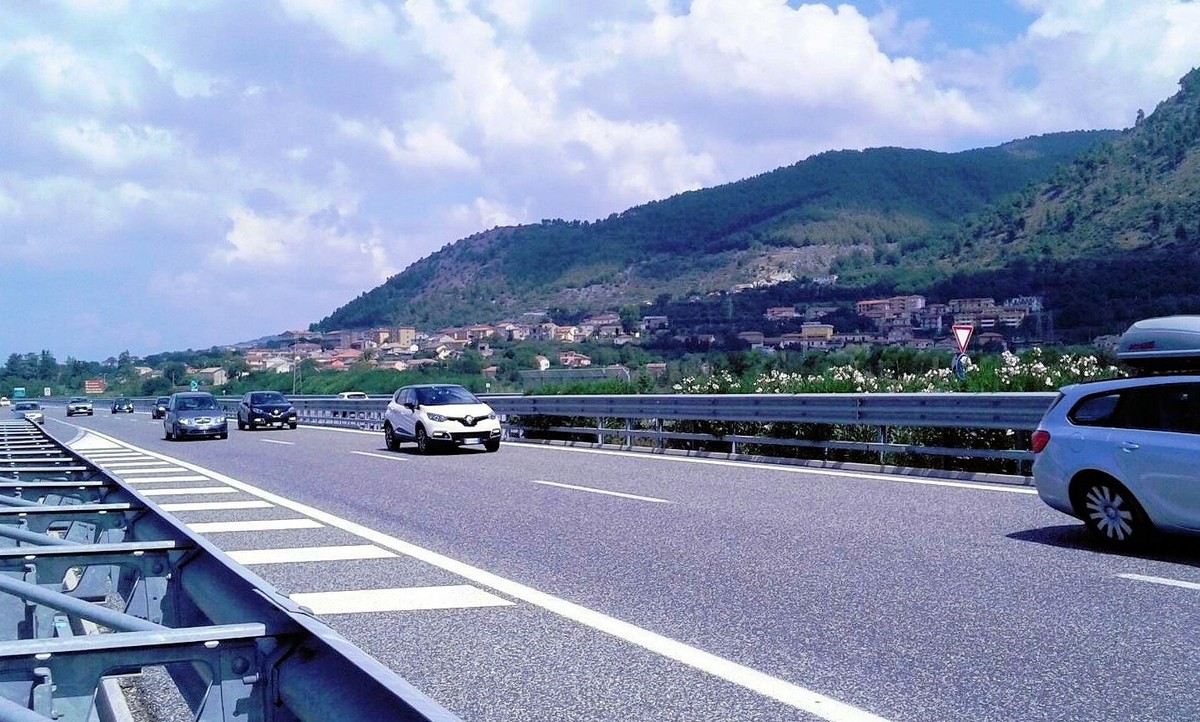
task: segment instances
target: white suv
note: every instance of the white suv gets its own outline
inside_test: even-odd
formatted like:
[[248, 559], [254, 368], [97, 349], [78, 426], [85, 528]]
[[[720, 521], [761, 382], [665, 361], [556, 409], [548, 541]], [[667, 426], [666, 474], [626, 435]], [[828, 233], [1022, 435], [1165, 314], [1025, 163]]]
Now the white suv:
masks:
[[396, 391], [385, 412], [383, 427], [387, 449], [396, 451], [404, 440], [416, 442], [418, 453], [427, 454], [436, 446], [482, 445], [488, 452], [496, 452], [500, 448], [501, 424], [492, 409], [462, 386], [445, 384], [405, 386]]
[[1135, 377], [1064, 387], [1032, 436], [1033, 474], [1040, 498], [1052, 507], [1083, 520], [1091, 532], [1112, 546], [1131, 547], [1146, 542], [1157, 530], [1200, 534], [1200, 375]]

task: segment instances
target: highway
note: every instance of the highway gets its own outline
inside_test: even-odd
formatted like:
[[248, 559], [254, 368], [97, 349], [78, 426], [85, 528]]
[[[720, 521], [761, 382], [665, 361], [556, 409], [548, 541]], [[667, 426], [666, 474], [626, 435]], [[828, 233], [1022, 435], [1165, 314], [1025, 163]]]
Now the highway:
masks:
[[1141, 556], [1107, 553], [1088, 538], [1081, 524], [1049, 509], [1028, 488], [508, 443], [493, 455], [479, 451], [429, 456], [385, 451], [382, 434], [317, 428], [231, 432], [228, 440], [167, 442], [161, 424], [143, 413], [111, 415], [99, 404], [96, 416], [64, 418], [62, 408], [49, 407], [45, 429], [162, 506], [463, 719], [478, 722], [522, 720], [848, 720], [1172, 720], [1200, 718], [1200, 648], [1195, 644], [1200, 598], [1200, 551], [1182, 541]]

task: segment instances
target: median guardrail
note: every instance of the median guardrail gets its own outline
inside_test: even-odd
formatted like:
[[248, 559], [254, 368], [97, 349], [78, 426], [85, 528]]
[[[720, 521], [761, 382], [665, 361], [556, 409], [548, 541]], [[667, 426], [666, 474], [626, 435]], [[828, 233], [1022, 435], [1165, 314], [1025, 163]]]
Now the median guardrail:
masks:
[[111, 679], [152, 668], [164, 670], [195, 719], [205, 722], [263, 721], [300, 722], [402, 720], [448, 722], [458, 719], [258, 577], [243, 568], [132, 489], [81, 458], [29, 420], [0, 421], [0, 720], [86, 722], [126, 719]]
[[[503, 419], [506, 440], [553, 440], [665, 451], [670, 449], [772, 458], [812, 454], [820, 460], [862, 459], [865, 453], [880, 465], [891, 459], [910, 463], [920, 459], [975, 459], [1000, 463], [1006, 473], [1024, 473], [1032, 457], [1026, 438], [1058, 394], [1054, 393], [944, 393], [919, 393], [555, 395], [549, 396], [489, 395], [483, 397]], [[389, 396], [374, 396], [364, 400], [348, 400], [330, 396], [291, 396], [300, 424], [380, 431]], [[235, 416], [239, 397], [219, 397], [229, 417]], [[152, 399], [137, 399], [138, 409], [148, 409]]]

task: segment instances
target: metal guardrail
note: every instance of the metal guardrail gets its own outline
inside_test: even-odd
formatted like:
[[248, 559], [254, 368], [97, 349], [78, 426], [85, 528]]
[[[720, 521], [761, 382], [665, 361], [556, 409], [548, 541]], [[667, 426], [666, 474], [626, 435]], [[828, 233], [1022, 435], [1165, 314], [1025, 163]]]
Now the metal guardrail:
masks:
[[[696, 445], [728, 444], [729, 453], [737, 455], [747, 447], [805, 447], [836, 451], [863, 451], [877, 454], [881, 464], [887, 454], [994, 459], [1029, 462], [1033, 454], [1024, 448], [992, 449], [894, 442], [896, 428], [976, 429], [1027, 432], [1034, 430], [1057, 393], [1011, 393], [769, 394], [558, 395], [552, 396], [487, 395], [483, 397], [503, 419], [506, 439], [519, 439], [546, 432], [563, 436], [589, 436], [598, 444], [615, 442], [628, 449], [643, 444], [660, 450], [675, 442]], [[354, 401], [328, 396], [292, 396], [300, 424], [372, 430], [381, 430], [389, 395]], [[783, 423], [868, 427], [874, 430], [872, 441], [792, 438], [770, 433], [766, 427]], [[757, 433], [671, 429], [673, 422], [693, 422], [692, 427], [707, 424], [715, 428], [740, 422], [763, 425]], [[229, 417], [235, 416], [239, 397], [219, 397]], [[148, 408], [153, 399], [137, 399], [138, 408]], [[586, 427], [561, 419], [590, 419]], [[559, 419], [560, 423], [544, 423], [548, 419]]]
[[159, 512], [152, 502], [67, 449], [32, 421], [0, 421], [0, 720], [83, 722], [114, 720], [111, 677], [163, 667], [197, 720], [204, 722], [262, 721], [296, 722], [457, 719], [371, 657], [172, 518]]

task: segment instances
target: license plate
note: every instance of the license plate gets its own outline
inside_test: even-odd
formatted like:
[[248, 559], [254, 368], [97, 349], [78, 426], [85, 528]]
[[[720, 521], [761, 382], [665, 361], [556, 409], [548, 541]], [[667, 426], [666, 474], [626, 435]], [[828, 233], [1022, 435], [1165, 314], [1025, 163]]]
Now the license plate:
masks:
[[469, 444], [474, 445], [483, 443], [481, 438], [475, 437], [471, 437], [464, 439], [463, 444]]

